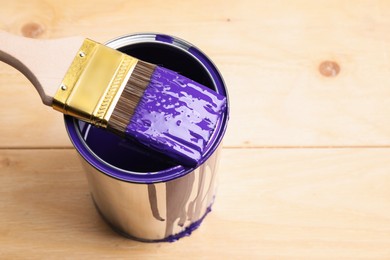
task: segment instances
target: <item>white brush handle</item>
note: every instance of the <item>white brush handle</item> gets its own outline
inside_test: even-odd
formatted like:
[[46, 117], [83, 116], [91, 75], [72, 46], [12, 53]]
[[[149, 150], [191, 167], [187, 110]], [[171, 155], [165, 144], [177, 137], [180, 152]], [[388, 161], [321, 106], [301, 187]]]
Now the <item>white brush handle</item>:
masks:
[[51, 106], [55, 93], [59, 88], [62, 80], [81, 46], [85, 38], [81, 37], [76, 37], [48, 40], [39, 40], [16, 36], [0, 30], [0, 60], [10, 65], [18, 70], [25, 75], [38, 91], [44, 104]]

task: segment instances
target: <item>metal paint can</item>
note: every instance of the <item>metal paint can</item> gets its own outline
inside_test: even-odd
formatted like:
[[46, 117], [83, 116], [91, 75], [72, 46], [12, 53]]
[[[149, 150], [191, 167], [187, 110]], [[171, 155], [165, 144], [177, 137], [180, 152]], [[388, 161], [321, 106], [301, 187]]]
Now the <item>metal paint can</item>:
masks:
[[[198, 227], [210, 210], [214, 200], [216, 189], [216, 174], [221, 144], [227, 125], [229, 110], [229, 103], [227, 111], [218, 123], [199, 166], [195, 168], [184, 167], [180, 165], [176, 165], [160, 155], [151, 151], [147, 151], [135, 143], [121, 138], [65, 115], [65, 125], [71, 140], [79, 154], [86, 174], [93, 201], [98, 211], [106, 222], [116, 231], [127, 237], [142, 241], [174, 241], [189, 234]], [[173, 36], [147, 33], [143, 34], [128, 35], [109, 41], [107, 45], [140, 59], [169, 68], [210, 88], [227, 97], [227, 92], [223, 79], [216, 67], [204, 53], [189, 43]]]

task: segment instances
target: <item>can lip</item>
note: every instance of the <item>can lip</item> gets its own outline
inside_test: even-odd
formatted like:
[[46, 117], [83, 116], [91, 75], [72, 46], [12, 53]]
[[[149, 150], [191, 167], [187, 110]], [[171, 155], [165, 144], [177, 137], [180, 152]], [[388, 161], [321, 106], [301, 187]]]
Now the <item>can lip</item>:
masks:
[[[226, 111], [216, 127], [217, 131], [213, 133], [205, 151], [204, 155], [201, 159], [197, 167], [203, 164], [219, 146], [226, 131], [229, 112], [229, 100], [227, 90], [222, 77], [215, 65], [204, 53], [191, 44], [179, 38], [164, 34], [148, 33], [138, 33], [121, 36], [107, 42], [106, 45], [116, 49], [126, 46], [130, 44], [151, 42], [155, 43], [166, 44], [184, 50], [201, 64], [209, 74], [214, 84], [216, 92], [225, 96], [227, 100], [227, 104]], [[81, 156], [93, 167], [106, 175], [122, 181], [136, 183], [153, 183], [164, 182], [178, 178], [191, 172], [197, 168], [179, 165], [163, 170], [156, 172], [152, 172], [148, 174], [142, 174], [135, 172], [121, 169], [107, 163], [98, 157], [88, 146], [84, 141], [77, 126], [77, 119], [70, 116], [64, 115], [64, 123], [72, 143]]]

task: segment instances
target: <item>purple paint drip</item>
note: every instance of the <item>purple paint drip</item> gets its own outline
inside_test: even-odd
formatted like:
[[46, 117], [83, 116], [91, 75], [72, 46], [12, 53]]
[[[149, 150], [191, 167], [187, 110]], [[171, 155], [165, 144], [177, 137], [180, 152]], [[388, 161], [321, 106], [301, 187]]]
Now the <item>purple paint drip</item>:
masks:
[[225, 112], [226, 106], [226, 98], [202, 85], [166, 68], [156, 67], [150, 82], [143, 95], [126, 130], [126, 134], [134, 137], [141, 143], [153, 149], [163, 153], [183, 164], [188, 165], [197, 165], [202, 157], [205, 148], [217, 123]]
[[99, 208], [95, 201], [93, 197], [92, 198], [93, 202], [97, 211], [104, 221], [116, 232], [123, 236], [137, 241], [150, 243], [161, 242], [169, 242], [171, 243], [176, 241], [187, 236], [191, 236], [192, 232], [199, 228], [202, 223], [206, 217], [212, 210], [213, 203], [211, 203], [211, 205], [207, 207], [206, 211], [202, 217], [198, 220], [192, 223], [182, 231], [176, 234], [174, 234], [162, 239], [148, 240], [132, 236], [120, 230], [107, 219]]
[[191, 235], [193, 231], [200, 227], [201, 224], [207, 215], [211, 212], [212, 208], [212, 205], [208, 206], [210, 207], [207, 207], [205, 214], [197, 221], [194, 222], [184, 230], [177, 234], [172, 235], [167, 237], [167, 238], [157, 241], [152, 241], [155, 242], [174, 242], [184, 237], [189, 236]]

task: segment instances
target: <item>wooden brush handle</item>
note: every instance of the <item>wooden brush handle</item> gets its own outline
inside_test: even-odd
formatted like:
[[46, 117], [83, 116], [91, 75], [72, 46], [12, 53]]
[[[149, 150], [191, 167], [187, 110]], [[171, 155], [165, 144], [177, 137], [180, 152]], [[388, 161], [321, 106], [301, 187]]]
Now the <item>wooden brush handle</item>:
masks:
[[55, 93], [59, 88], [62, 80], [83, 42], [84, 37], [76, 37], [48, 40], [39, 40], [16, 36], [0, 30], [0, 60], [10, 65], [18, 70], [25, 75], [38, 91], [44, 104], [51, 106]]

